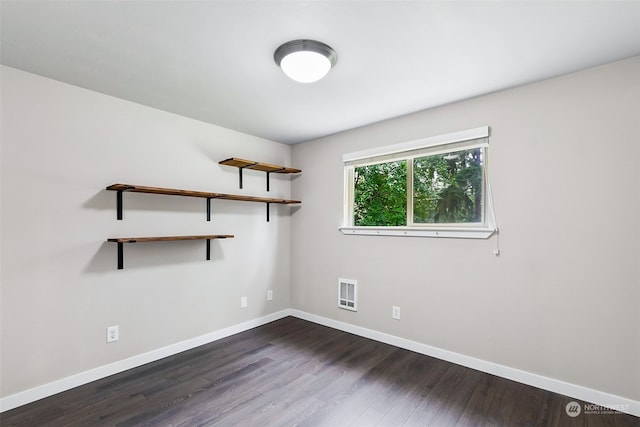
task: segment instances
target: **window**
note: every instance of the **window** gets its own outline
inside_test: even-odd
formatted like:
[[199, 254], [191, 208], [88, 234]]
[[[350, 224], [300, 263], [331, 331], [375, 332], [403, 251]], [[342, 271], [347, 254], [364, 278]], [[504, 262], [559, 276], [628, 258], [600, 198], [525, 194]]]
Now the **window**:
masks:
[[345, 211], [344, 226], [339, 229], [346, 234], [368, 234], [451, 237], [488, 238], [495, 230], [487, 176], [488, 126], [367, 151], [345, 155]]

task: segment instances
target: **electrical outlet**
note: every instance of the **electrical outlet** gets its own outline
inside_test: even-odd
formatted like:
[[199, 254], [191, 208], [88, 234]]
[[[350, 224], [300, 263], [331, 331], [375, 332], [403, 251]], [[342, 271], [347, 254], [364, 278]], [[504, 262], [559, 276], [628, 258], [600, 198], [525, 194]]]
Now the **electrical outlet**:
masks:
[[119, 340], [119, 326], [117, 325], [115, 326], [111, 326], [107, 328], [106, 342], [108, 343], [115, 342]]
[[392, 318], [398, 320], [400, 319], [400, 307], [396, 306], [392, 306]]
[[241, 297], [240, 308], [246, 308], [248, 304], [246, 295], [245, 297]]
[[267, 300], [269, 301], [273, 300], [273, 292], [272, 290], [268, 290], [267, 293]]

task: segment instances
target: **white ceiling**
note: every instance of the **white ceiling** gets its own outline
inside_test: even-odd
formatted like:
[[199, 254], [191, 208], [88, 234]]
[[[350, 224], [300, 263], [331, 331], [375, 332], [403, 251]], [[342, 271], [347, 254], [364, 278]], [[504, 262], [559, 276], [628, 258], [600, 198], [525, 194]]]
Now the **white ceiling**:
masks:
[[[635, 56], [640, 54], [640, 2], [592, 2], [454, 1], [68, 1], [1, 1], [1, 60], [3, 64], [132, 101], [268, 139], [288, 143], [301, 142], [370, 123], [499, 90]], [[274, 63], [273, 52], [281, 43], [298, 38], [316, 39], [331, 45], [338, 54], [338, 63], [325, 79], [313, 84], [299, 84], [288, 79]]]

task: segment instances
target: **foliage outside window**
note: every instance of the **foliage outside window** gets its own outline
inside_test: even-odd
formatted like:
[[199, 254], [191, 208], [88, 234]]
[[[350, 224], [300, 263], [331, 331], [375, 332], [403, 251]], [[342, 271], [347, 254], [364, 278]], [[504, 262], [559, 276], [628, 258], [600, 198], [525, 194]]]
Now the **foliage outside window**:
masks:
[[475, 148], [468, 150], [464, 150], [413, 159], [413, 222], [426, 224], [445, 223], [481, 223], [483, 215], [483, 148]]
[[407, 160], [402, 160], [358, 167], [354, 168], [354, 202], [353, 206], [354, 226], [399, 226], [407, 224]]
[[[486, 233], [479, 237], [487, 238], [493, 231], [491, 221], [487, 221], [488, 199], [486, 184], [487, 142], [485, 138], [467, 140], [415, 148], [345, 161], [346, 183], [345, 225], [342, 230], [347, 229], [355, 234], [357, 230], [378, 229], [425, 230], [430, 229], [437, 230], [476, 229]], [[448, 237], [470, 237], [453, 235]]]

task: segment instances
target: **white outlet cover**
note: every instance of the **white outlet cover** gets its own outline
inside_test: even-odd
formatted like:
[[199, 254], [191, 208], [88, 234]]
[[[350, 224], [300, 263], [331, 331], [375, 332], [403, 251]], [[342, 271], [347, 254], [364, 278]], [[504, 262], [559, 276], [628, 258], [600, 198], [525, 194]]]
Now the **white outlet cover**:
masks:
[[400, 319], [400, 307], [396, 306], [392, 306], [392, 318], [398, 320]]
[[273, 300], [273, 292], [272, 290], [268, 290], [267, 293], [267, 300], [269, 301]]
[[115, 325], [117, 326], [112, 326], [107, 328], [107, 334], [106, 339], [107, 343], [115, 342], [119, 340], [119, 326]]
[[247, 297], [245, 296], [246, 297], [241, 297], [241, 301], [240, 306], [242, 308], [246, 308], [248, 305]]

